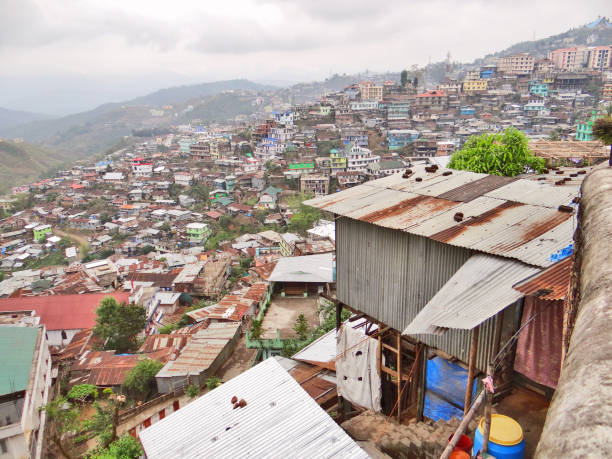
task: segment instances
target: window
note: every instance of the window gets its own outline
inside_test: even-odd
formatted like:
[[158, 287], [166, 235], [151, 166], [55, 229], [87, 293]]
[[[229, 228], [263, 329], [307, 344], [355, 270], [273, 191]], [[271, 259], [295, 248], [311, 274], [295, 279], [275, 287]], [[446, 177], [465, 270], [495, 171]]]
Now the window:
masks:
[[61, 332], [61, 336], [62, 340], [63, 340], [67, 339], [67, 335], [65, 331], [63, 329]]
[[4, 454], [8, 453], [8, 451], [6, 439], [0, 439], [0, 453]]

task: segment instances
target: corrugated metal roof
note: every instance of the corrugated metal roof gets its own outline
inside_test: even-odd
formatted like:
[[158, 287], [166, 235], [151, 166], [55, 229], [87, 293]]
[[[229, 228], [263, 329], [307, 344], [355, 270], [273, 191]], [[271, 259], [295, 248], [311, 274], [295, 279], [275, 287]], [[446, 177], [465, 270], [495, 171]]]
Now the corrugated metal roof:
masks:
[[[148, 459], [161, 459], [191, 457], [272, 458], [285, 457], [333, 457], [368, 458], [367, 454], [336, 424], [282, 367], [275, 359], [270, 358], [234, 378], [138, 434]], [[242, 408], [234, 409], [230, 399], [235, 396], [248, 404]]]
[[402, 334], [433, 334], [443, 332], [439, 329], [472, 329], [514, 302], [521, 297], [522, 293], [512, 288], [515, 283], [537, 272], [538, 269], [519, 262], [482, 254], [472, 256], [448, 281], [417, 315]]
[[565, 298], [568, 291], [572, 269], [573, 257], [568, 257], [563, 260], [517, 284], [513, 286], [518, 291], [525, 295], [532, 295], [545, 300], [561, 300]]
[[512, 179], [468, 172], [439, 169], [435, 172], [426, 172], [423, 166], [413, 167], [413, 173], [408, 179], [398, 174], [374, 181], [330, 195], [309, 200], [306, 204], [353, 219], [430, 238], [451, 245], [516, 259], [538, 266], [547, 267], [552, 263], [550, 256], [571, 243], [575, 225], [572, 208], [559, 210], [560, 205], [570, 206], [574, 197], [579, 195], [579, 187], [559, 187], [524, 179]]
[[301, 282], [324, 283], [335, 281], [333, 269], [334, 265], [333, 259], [335, 255], [332, 253], [293, 257], [284, 257], [279, 259], [272, 273], [269, 278], [270, 281], [281, 282]]

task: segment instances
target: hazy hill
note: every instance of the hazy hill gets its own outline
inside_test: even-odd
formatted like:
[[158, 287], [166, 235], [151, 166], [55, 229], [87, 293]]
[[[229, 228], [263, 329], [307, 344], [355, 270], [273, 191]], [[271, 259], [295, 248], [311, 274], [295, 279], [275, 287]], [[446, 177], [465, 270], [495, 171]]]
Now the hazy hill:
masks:
[[11, 187], [17, 185], [33, 181], [77, 158], [76, 156], [66, 152], [55, 151], [50, 149], [27, 143], [14, 143], [11, 141], [0, 141], [0, 193], [5, 193], [10, 191]]
[[18, 125], [38, 120], [48, 119], [52, 118], [51, 116], [42, 114], [24, 111], [18, 111], [0, 107], [0, 130], [12, 127]]
[[538, 40], [519, 42], [501, 51], [487, 55], [483, 59], [479, 59], [474, 63], [479, 63], [488, 59], [516, 53], [529, 53], [533, 55], [537, 58], [542, 58], [546, 57], [548, 52], [556, 49], [576, 46], [581, 45], [595, 46], [608, 45], [612, 43], [612, 25], [607, 18], [603, 17], [598, 19], [592, 23], [576, 28], [571, 29], [563, 33]]
[[187, 85], [162, 89], [150, 94], [132, 100], [125, 103], [132, 105], [153, 105], [157, 106], [177, 104], [181, 104], [195, 98], [202, 98], [208, 96], [217, 94], [224, 91], [235, 90], [266, 91], [277, 89], [273, 86], [259, 84], [245, 79], [230, 80], [206, 83], [194, 85]]
[[[128, 135], [134, 130], [168, 125], [187, 118], [174, 116], [175, 113], [180, 113], [187, 103], [194, 106], [194, 110], [189, 116], [208, 121], [229, 119], [241, 114], [253, 113], [255, 109], [251, 104], [257, 92], [267, 90], [274, 87], [259, 84], [246, 80], [230, 80], [203, 84], [168, 88], [148, 95], [120, 103], [105, 104], [93, 110], [55, 119], [35, 121], [4, 129], [0, 128], [0, 136], [11, 138], [20, 137], [32, 142], [40, 142], [53, 148], [76, 151], [83, 155], [98, 153], [111, 147], [123, 136]], [[173, 105], [172, 110], [165, 110], [163, 115], [154, 114], [150, 111], [165, 105]], [[252, 91], [252, 98], [240, 96], [229, 91]]]

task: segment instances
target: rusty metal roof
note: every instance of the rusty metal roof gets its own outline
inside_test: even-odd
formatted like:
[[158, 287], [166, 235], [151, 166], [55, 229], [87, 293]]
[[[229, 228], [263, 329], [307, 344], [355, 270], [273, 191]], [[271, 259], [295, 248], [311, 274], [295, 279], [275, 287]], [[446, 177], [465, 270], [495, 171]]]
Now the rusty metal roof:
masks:
[[426, 172], [424, 166], [412, 167], [413, 173], [406, 179], [400, 173], [330, 195], [309, 200], [306, 204], [349, 218], [426, 237], [444, 243], [482, 252], [520, 260], [532, 265], [547, 267], [553, 263], [555, 253], [571, 244], [575, 223], [575, 205], [571, 202], [580, 193], [577, 186], [557, 187], [549, 184], [523, 179], [512, 179], [469, 172], [440, 169], [434, 172]]
[[567, 257], [548, 268], [514, 285], [514, 289], [522, 293], [527, 296], [531, 295], [546, 300], [563, 300], [567, 294], [571, 276], [573, 257]]

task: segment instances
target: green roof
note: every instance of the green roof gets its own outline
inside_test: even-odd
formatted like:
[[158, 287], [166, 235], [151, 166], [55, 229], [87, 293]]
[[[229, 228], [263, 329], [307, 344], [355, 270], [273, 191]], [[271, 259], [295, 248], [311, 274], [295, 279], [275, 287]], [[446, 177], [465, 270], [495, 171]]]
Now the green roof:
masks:
[[33, 360], [39, 327], [0, 326], [0, 369], [0, 396], [25, 390], [28, 385], [29, 376]]

